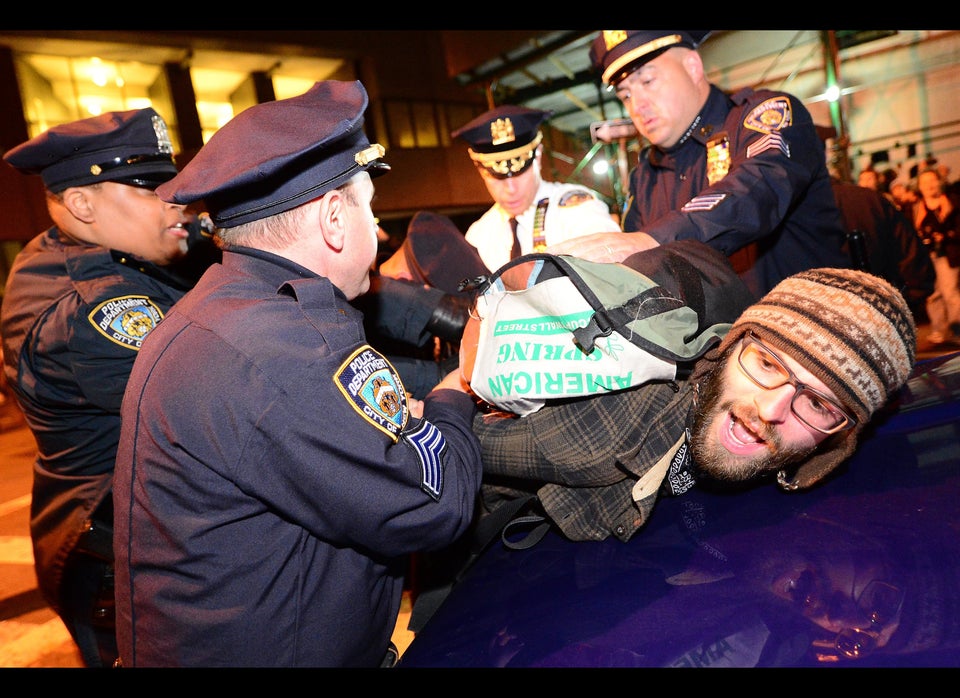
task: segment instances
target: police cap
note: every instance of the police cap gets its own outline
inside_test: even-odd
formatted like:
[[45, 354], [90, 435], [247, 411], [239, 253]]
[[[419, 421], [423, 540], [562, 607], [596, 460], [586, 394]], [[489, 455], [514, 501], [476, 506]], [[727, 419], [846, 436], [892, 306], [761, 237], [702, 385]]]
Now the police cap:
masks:
[[257, 104], [241, 112], [217, 131], [175, 178], [158, 188], [156, 193], [166, 201], [187, 205], [202, 199], [215, 225], [227, 228], [257, 220], [296, 208], [342, 185], [359, 172], [369, 171], [372, 177], [389, 169], [381, 160], [385, 150], [380, 144], [370, 144], [362, 129], [368, 96], [360, 81], [330, 81], [317, 82], [303, 94], [291, 98]]
[[594, 69], [602, 72], [602, 81], [610, 87], [614, 87], [628, 75], [672, 47], [681, 46], [696, 49], [711, 31], [671, 30], [606, 30], [600, 32], [591, 47], [589, 56]]
[[504, 105], [485, 112], [452, 133], [453, 138], [461, 138], [470, 145], [468, 153], [477, 166], [485, 169], [496, 178], [502, 179], [517, 175], [525, 171], [533, 161], [536, 151], [542, 140], [541, 124], [550, 116], [552, 112], [512, 105]]
[[112, 112], [56, 126], [8, 151], [3, 158], [21, 172], [40, 175], [47, 189], [57, 194], [69, 187], [112, 181], [152, 189], [176, 175], [177, 169], [173, 156], [173, 150], [165, 121], [152, 107], [137, 110]]
[[467, 242], [463, 234], [452, 220], [446, 216], [428, 211], [419, 211], [410, 221], [402, 248], [407, 266], [415, 280], [423, 282], [452, 294], [458, 292], [460, 282], [467, 278], [486, 276], [489, 272], [474, 246]]

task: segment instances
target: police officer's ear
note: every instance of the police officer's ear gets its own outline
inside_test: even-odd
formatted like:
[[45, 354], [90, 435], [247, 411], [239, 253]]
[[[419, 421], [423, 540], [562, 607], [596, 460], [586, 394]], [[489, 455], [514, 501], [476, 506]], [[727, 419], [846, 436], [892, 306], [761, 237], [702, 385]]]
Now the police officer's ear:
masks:
[[95, 208], [93, 200], [89, 195], [89, 189], [85, 187], [68, 187], [58, 196], [52, 197], [53, 201], [61, 203], [73, 217], [82, 222], [88, 224], [94, 222], [95, 218]]
[[322, 235], [327, 246], [334, 250], [339, 251], [343, 249], [345, 239], [350, 229], [349, 208], [349, 202], [343, 189], [338, 188], [328, 192], [309, 207], [308, 216], [316, 216], [316, 223]]
[[681, 58], [681, 62], [685, 70], [694, 84], [698, 83], [705, 79], [704, 68], [701, 56], [696, 50], [690, 49], [683, 49], [683, 55]]

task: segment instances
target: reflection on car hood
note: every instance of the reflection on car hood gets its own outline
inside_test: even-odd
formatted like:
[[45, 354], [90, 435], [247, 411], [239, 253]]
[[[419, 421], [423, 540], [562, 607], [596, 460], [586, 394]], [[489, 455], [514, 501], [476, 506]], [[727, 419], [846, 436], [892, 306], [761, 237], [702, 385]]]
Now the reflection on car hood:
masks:
[[404, 653], [399, 667], [439, 667], [960, 666], [960, 408], [960, 353], [920, 362], [900, 394], [864, 432], [857, 453], [827, 481], [807, 492], [786, 493], [769, 484], [738, 493], [719, 493], [696, 488], [683, 496], [661, 498], [647, 526], [629, 541], [571, 542], [553, 531], [529, 550], [508, 550], [498, 540], [476, 562]]

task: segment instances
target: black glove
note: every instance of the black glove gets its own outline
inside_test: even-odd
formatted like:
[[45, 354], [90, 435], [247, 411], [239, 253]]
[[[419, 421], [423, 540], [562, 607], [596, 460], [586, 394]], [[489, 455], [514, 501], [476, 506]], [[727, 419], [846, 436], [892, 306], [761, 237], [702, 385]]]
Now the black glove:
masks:
[[460, 341], [473, 303], [473, 298], [465, 295], [444, 294], [434, 311], [426, 326], [426, 330], [436, 336], [446, 340]]

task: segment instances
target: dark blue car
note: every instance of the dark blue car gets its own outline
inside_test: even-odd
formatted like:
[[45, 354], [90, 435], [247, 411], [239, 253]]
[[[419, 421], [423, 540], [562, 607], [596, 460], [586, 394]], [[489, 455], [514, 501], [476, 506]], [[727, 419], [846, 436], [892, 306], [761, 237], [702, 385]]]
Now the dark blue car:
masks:
[[508, 549], [498, 538], [465, 573], [404, 653], [399, 667], [956, 667], [960, 659], [960, 353], [921, 361], [897, 399], [865, 430], [857, 454], [827, 482], [807, 492], [786, 493], [771, 484], [732, 494], [694, 489], [681, 497], [660, 499], [647, 526], [625, 544], [613, 538], [598, 543], [568, 541], [554, 530], [527, 550]]

